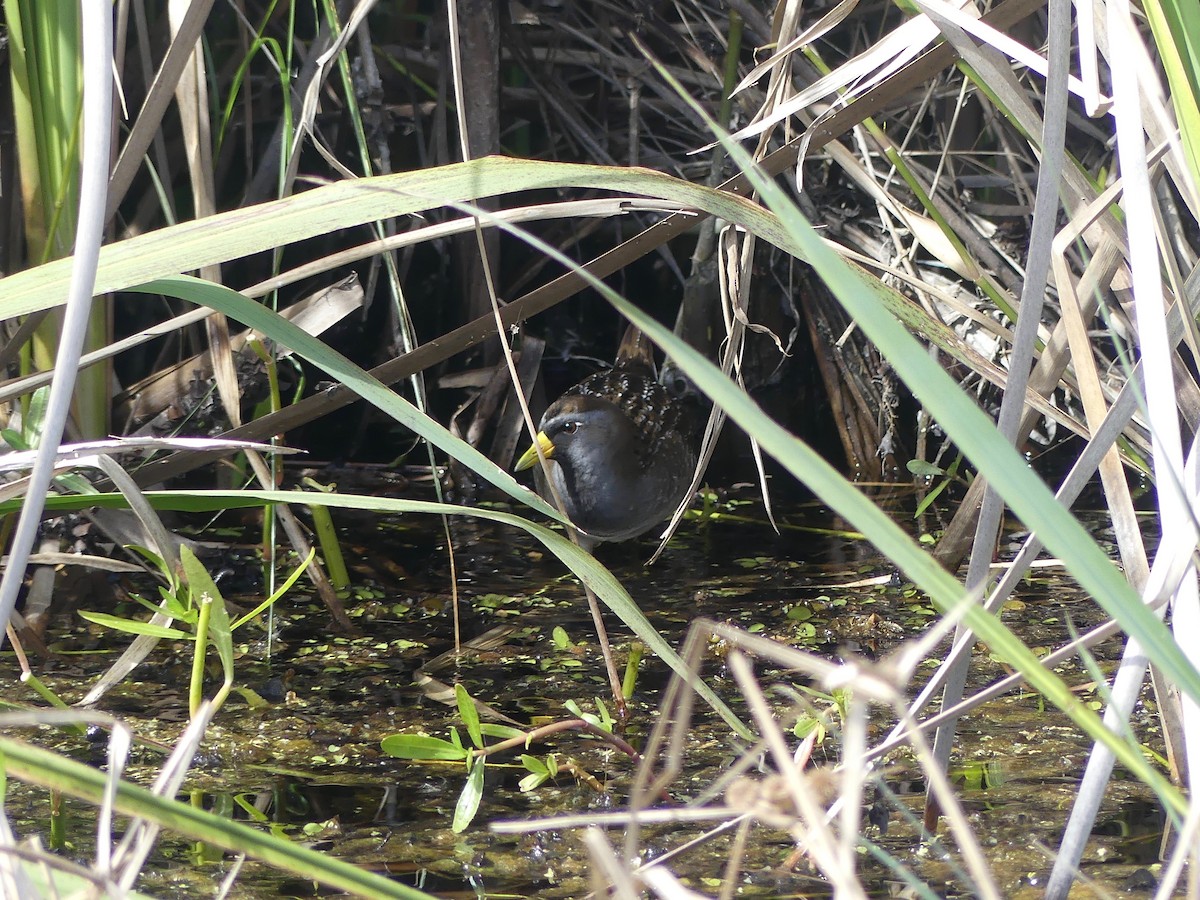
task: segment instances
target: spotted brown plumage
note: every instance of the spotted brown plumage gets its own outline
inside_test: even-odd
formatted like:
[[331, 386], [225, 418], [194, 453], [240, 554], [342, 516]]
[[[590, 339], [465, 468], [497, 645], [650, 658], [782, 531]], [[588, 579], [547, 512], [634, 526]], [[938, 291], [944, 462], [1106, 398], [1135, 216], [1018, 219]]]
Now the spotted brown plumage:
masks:
[[[589, 549], [600, 541], [619, 541], [637, 537], [673, 514], [690, 482], [697, 458], [694, 413], [686, 402], [674, 399], [656, 379], [651, 347], [641, 332], [630, 326], [612, 369], [589, 376], [563, 394], [542, 416], [537, 441], [547, 458], [549, 472], [573, 523], [582, 531], [581, 542]], [[538, 460], [536, 446], [531, 446], [516, 463], [517, 471], [534, 467], [538, 492], [550, 502], [554, 502]]]

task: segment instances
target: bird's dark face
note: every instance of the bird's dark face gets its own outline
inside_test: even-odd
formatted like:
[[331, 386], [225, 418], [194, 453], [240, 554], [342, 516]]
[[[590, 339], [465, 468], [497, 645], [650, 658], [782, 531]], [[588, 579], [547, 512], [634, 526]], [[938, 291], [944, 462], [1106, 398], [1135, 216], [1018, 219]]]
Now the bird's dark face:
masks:
[[551, 457], [569, 471], [584, 466], [602, 471], [617, 448], [624, 445], [629, 424], [616, 405], [601, 398], [590, 396], [572, 396], [561, 399], [549, 409], [543, 419], [540, 430], [553, 448]]
[[[623, 539], [645, 530], [647, 524], [639, 521], [639, 510], [645, 498], [641, 488], [642, 469], [635, 451], [636, 435], [633, 424], [613, 402], [593, 396], [572, 396], [563, 399], [549, 409], [541, 424], [538, 440], [544, 451], [549, 445], [549, 479], [559, 494], [571, 520], [591, 538], [600, 540]], [[540, 494], [548, 497], [547, 479], [539, 471], [537, 475]]]
[[604, 469], [613, 452], [628, 441], [629, 424], [616, 405], [598, 396], [572, 396], [562, 397], [548, 409], [541, 422], [535, 446], [530, 446], [517, 462], [515, 469], [520, 471], [534, 467], [537, 463], [537, 445], [547, 458], [559, 464], [571, 474], [580, 469], [600, 471]]

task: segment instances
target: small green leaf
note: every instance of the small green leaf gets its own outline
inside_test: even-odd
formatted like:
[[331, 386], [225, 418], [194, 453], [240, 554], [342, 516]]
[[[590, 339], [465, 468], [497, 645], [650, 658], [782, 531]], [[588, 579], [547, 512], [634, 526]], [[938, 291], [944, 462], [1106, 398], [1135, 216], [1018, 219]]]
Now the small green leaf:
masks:
[[241, 696], [252, 710], [259, 710], [271, 707], [272, 704], [251, 688], [238, 686], [233, 688], [233, 692]]
[[177, 629], [119, 617], [107, 614], [87, 611], [80, 611], [80, 615], [86, 620], [98, 625], [127, 633], [174, 640], [192, 640], [193, 636]]
[[806, 715], [799, 718], [792, 729], [794, 736], [801, 739], [808, 737], [812, 732], [816, 731], [818, 735], [817, 740], [817, 744], [823, 744], [825, 735], [825, 729], [822, 722], [817, 718]]
[[542, 785], [548, 779], [548, 775], [544, 774], [531, 774], [522, 777], [518, 783], [519, 790], [523, 793], [531, 791]]
[[463, 748], [445, 740], [424, 735], [398, 734], [385, 737], [381, 743], [381, 747], [385, 753], [396, 758], [420, 760], [447, 760], [460, 761], [468, 757], [468, 752]]
[[[568, 700], [564, 705], [572, 715], [598, 728], [605, 728], [601, 718], [595, 714], [583, 712], [575, 700]], [[608, 715], [605, 709], [603, 714]]]
[[[169, 615], [171, 614], [169, 610], [164, 610], [152, 602], [135, 593], [131, 592], [127, 595], [153, 615], [164, 611]], [[172, 616], [174, 619], [179, 617]]]
[[914, 513], [914, 518], [920, 518], [936, 500], [946, 489], [950, 483], [949, 478], [941, 481], [931, 488], [918, 505]]
[[472, 768], [457, 802], [452, 824], [452, 831], [457, 834], [465, 830], [474, 818], [478, 810], [481, 801], [484, 779], [485, 765], [481, 759]]
[[196, 608], [182, 601], [173, 588], [160, 586], [159, 590], [161, 601], [161, 608], [146, 601], [138, 600], [149, 610], [156, 613], [161, 611], [173, 618], [178, 619], [194, 626], [198, 619], [198, 612]]
[[526, 769], [532, 773], [547, 776], [549, 775], [549, 770], [546, 764], [536, 757], [528, 754], [522, 754], [520, 760]]
[[567, 650], [572, 649], [574, 645], [564, 628], [560, 626], [555, 626], [552, 631], [552, 641], [557, 650]]
[[316, 548], [312, 547], [306, 558], [291, 573], [281, 586], [269, 597], [252, 610], [242, 616], [229, 627], [232, 632], [247, 622], [254, 619], [284, 595], [304, 573], [316, 555]]
[[597, 724], [605, 731], [611, 734], [613, 732], [614, 722], [605, 704], [599, 697], [595, 697], [594, 701], [599, 714], [599, 718]]
[[455, 696], [460, 716], [471, 740], [475, 747], [483, 749], [484, 745], [478, 711], [473, 700], [463, 685], [460, 683], [455, 685]]
[[906, 467], [910, 474], [921, 477], [938, 477], [946, 474], [942, 468], [924, 460], [917, 459], [913, 459], [906, 462]]
[[518, 728], [497, 724], [481, 723], [480, 729], [482, 734], [487, 736], [505, 740], [518, 739], [526, 737], [526, 732]]
[[34, 391], [31, 396], [22, 421], [23, 436], [30, 447], [36, 446], [39, 442], [44, 424], [49, 394], [49, 387], [42, 387]]
[[248, 793], [238, 793], [233, 796], [233, 801], [246, 815], [249, 820], [258, 824], [269, 824], [269, 817], [255, 805], [254, 800], [257, 795]]
[[171, 575], [169, 568], [162, 557], [147, 547], [137, 544], [128, 544], [125, 548], [141, 556], [149, 562], [169, 579]]
[[209, 615], [208, 636], [217, 652], [222, 665], [225, 682], [232, 683], [234, 664], [234, 653], [228, 611], [223, 597], [205, 566], [198, 559], [188, 545], [184, 544], [180, 546], [180, 559], [194, 603], [203, 595], [208, 595], [212, 604]]

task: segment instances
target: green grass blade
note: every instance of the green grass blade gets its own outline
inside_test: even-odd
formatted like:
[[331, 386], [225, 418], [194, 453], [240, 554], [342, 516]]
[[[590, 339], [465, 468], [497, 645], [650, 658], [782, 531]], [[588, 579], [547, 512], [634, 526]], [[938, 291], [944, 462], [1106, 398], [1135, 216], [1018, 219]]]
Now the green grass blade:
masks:
[[[307, 879], [361, 896], [405, 900], [432, 900], [430, 895], [335, 858], [313, 851], [293, 842], [173, 800], [159, 797], [144, 788], [119, 780], [113, 808], [119, 813], [148, 820], [187, 838], [206, 842], [235, 853], [242, 853]], [[100, 770], [10, 738], [0, 736], [0, 750], [7, 776], [61, 792], [97, 805], [102, 802], [109, 776]]]

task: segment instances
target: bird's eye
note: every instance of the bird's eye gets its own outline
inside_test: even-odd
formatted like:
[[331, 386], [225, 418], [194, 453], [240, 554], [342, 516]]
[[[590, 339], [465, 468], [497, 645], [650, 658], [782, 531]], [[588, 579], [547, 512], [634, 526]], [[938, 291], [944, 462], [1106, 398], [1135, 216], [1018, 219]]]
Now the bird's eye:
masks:
[[568, 435], [573, 434], [578, 430], [580, 424], [576, 421], [569, 421], [563, 425], [563, 432]]

